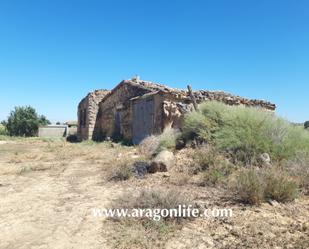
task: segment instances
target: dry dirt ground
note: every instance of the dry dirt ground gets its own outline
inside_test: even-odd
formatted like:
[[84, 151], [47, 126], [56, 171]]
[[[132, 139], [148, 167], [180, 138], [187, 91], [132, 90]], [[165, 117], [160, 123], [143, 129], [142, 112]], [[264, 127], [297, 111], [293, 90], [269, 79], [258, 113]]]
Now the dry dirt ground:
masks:
[[[107, 207], [122, 194], [129, 191], [134, 192], [146, 188], [154, 188], [158, 186], [165, 189], [176, 188], [193, 196], [196, 201], [208, 207], [233, 208], [233, 217], [225, 220], [207, 219], [197, 219], [187, 223], [179, 230], [171, 234], [162, 248], [295, 248], [309, 248], [309, 201], [307, 197], [301, 197], [291, 204], [265, 203], [258, 207], [241, 205], [231, 200], [225, 190], [198, 186], [189, 182], [184, 184], [174, 181], [172, 174], [160, 173], [150, 175], [143, 179], [134, 178], [123, 182], [111, 182], [106, 179], [106, 172], [119, 160], [123, 158], [138, 158], [137, 150], [132, 147], [125, 147], [108, 143], [95, 144], [91, 143], [70, 144], [62, 141], [45, 141], [33, 139], [0, 142], [0, 248], [43, 249], [47, 248], [58, 249], [83, 248], [87, 249], [106, 248], [113, 248], [105, 230], [110, 228], [104, 226], [103, 218], [94, 218], [90, 209]], [[135, 249], [128, 244], [127, 248]]]

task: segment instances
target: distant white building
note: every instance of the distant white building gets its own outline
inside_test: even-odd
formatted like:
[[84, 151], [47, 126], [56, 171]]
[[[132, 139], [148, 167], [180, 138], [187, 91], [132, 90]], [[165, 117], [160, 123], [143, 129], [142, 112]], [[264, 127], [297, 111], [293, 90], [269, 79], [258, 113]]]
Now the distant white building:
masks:
[[66, 125], [46, 125], [48, 126], [39, 127], [38, 134], [39, 137], [54, 138], [56, 138], [67, 137], [68, 133], [68, 126]]

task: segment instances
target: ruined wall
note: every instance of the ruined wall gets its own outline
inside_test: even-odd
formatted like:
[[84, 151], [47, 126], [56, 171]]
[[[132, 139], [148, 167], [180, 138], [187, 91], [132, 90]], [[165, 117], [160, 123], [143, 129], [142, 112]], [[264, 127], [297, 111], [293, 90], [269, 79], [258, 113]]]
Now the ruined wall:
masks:
[[97, 117], [98, 110], [99, 108], [99, 104], [102, 100], [110, 91], [106, 90], [97, 90], [95, 91], [90, 93], [79, 103], [78, 110], [78, 123], [77, 134], [79, 139], [82, 140], [92, 139], [94, 129]]
[[276, 105], [272, 103], [262, 100], [251, 99], [245, 98], [220, 91], [210, 91], [200, 90], [198, 91], [194, 91], [194, 95], [196, 98], [198, 103], [207, 100], [214, 100], [225, 103], [225, 104], [230, 105], [244, 105], [250, 107], [255, 107], [262, 108], [268, 110], [273, 111], [276, 109]]
[[[192, 104], [183, 104], [181, 99], [177, 99], [177, 97], [173, 95], [158, 91], [156, 92], [148, 93], [142, 96], [135, 98], [130, 101], [132, 102], [131, 109], [133, 119], [131, 123], [133, 133], [130, 137], [133, 143], [137, 144], [145, 138], [150, 135], [157, 134], [161, 134], [165, 128], [180, 128], [184, 113], [183, 109], [186, 109], [191, 108]], [[180, 108], [180, 105], [184, 107], [185, 108]]]
[[131, 139], [132, 135], [132, 119], [131, 104], [130, 99], [134, 97], [142, 95], [150, 91], [149, 89], [138, 87], [140, 86], [132, 84], [129, 82], [123, 81], [104, 98], [99, 105], [99, 110], [93, 136], [94, 140], [100, 140], [106, 137], [110, 137], [126, 139]]
[[[135, 127], [146, 128], [138, 123], [134, 126], [133, 118], [134, 102], [140, 106], [135, 109], [142, 108], [137, 113], [144, 112], [149, 109], [153, 110], [153, 122], [148, 122], [151, 118], [146, 118], [147, 112], [143, 117], [137, 116], [142, 122], [147, 124], [147, 128], [142, 130], [143, 135], [148, 129], [153, 134], [160, 134], [166, 127], [180, 128], [183, 120], [184, 114], [193, 110], [192, 101], [187, 90], [174, 89], [163, 85], [141, 80], [136, 78], [129, 80], [125, 80], [121, 82], [112, 91], [100, 90], [89, 94], [80, 102], [78, 110], [78, 134], [80, 139], [90, 139], [99, 140], [110, 137], [128, 140], [132, 139], [133, 126]], [[274, 104], [261, 100], [253, 100], [237, 96], [220, 91], [210, 91], [200, 90], [192, 92], [199, 104], [203, 101], [215, 100], [230, 105], [242, 105], [261, 108], [267, 110], [274, 111], [276, 107]], [[144, 99], [153, 99], [153, 107], [150, 107], [146, 102], [144, 110], [143, 105]], [[153, 127], [149, 128], [152, 123]]]
[[[160, 91], [153, 93], [152, 97], [149, 93], [139, 98], [146, 98], [153, 97], [155, 102], [154, 119], [154, 125], [153, 134], [157, 134], [163, 132], [167, 128], [181, 128], [184, 118], [184, 114], [188, 112], [193, 111], [194, 109], [191, 99], [186, 91]], [[266, 102], [262, 100], [252, 100], [248, 99], [222, 92], [217, 92], [205, 91], [195, 91], [194, 94], [198, 104], [204, 101], [208, 101], [215, 100], [230, 105], [242, 105], [260, 108], [271, 111], [275, 110], [276, 106], [270, 102]]]

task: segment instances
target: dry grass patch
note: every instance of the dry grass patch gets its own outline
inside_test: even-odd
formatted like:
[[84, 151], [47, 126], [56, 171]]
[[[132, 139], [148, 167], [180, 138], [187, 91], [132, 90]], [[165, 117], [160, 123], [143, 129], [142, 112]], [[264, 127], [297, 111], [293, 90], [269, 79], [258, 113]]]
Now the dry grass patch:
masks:
[[124, 181], [130, 179], [133, 175], [133, 160], [123, 159], [119, 161], [118, 161], [109, 168], [107, 175], [108, 180], [119, 181]]
[[191, 176], [185, 173], [173, 173], [173, 174], [169, 180], [170, 182], [171, 183], [177, 186], [183, 186], [189, 184], [190, 180], [191, 180]]
[[53, 165], [45, 165], [39, 164], [41, 165], [32, 165], [22, 166], [17, 172], [17, 174], [21, 175], [24, 174], [31, 172], [38, 171], [42, 171], [49, 170], [53, 168]]
[[138, 149], [141, 154], [148, 158], [151, 158], [155, 153], [155, 152], [159, 145], [160, 140], [159, 136], [152, 135], [147, 137], [139, 144]]
[[150, 158], [156, 155], [165, 150], [171, 150], [171, 151], [175, 150], [176, 145], [176, 141], [180, 135], [180, 132], [174, 129], [170, 128], [169, 129], [165, 129], [163, 133], [159, 135], [152, 135], [145, 138], [139, 145], [139, 152], [143, 155], [148, 158]]
[[282, 164], [287, 171], [298, 183], [301, 190], [304, 194], [309, 195], [309, 157], [308, 153], [302, 152], [297, 154], [295, 158], [286, 161]]
[[236, 177], [232, 183], [231, 186], [236, 196], [236, 198], [245, 203], [252, 204], [259, 204], [263, 201], [264, 197], [264, 189], [265, 187], [260, 174], [256, 170], [252, 169], [243, 169], [237, 173]]
[[199, 185], [204, 186], [225, 186], [228, 182], [229, 177], [232, 173], [236, 171], [236, 166], [223, 159], [223, 160], [217, 162], [217, 164], [211, 166], [207, 169], [201, 173], [200, 182], [199, 180]]
[[263, 174], [263, 178], [265, 186], [264, 193], [265, 199], [269, 199], [274, 200], [281, 202], [288, 202], [292, 201], [297, 197], [298, 193], [298, 187], [296, 181], [295, 181], [284, 171], [280, 169], [276, 168], [266, 170]]
[[[110, 227], [109, 234], [110, 232], [109, 241], [113, 248], [120, 249], [131, 248], [138, 249], [159, 248], [163, 248], [165, 243], [173, 233], [181, 228], [184, 222], [189, 220], [182, 218], [170, 218], [166, 217], [159, 220], [155, 220], [151, 218], [127, 218], [109, 219], [105, 221], [106, 225]], [[125, 208], [130, 210], [134, 208], [145, 209], [173, 209], [178, 208], [179, 205], [186, 205], [193, 204], [192, 200], [176, 190], [148, 190], [140, 191], [137, 195], [130, 193], [125, 194], [113, 203], [113, 208]]]
[[262, 202], [269, 200], [275, 200], [279, 202], [289, 202], [294, 200], [297, 196], [298, 192], [298, 188], [297, 184], [286, 172], [279, 168], [275, 167], [271, 169], [241, 169], [236, 175], [233, 181], [231, 181], [231, 187], [234, 191], [236, 198], [245, 203], [258, 205]]

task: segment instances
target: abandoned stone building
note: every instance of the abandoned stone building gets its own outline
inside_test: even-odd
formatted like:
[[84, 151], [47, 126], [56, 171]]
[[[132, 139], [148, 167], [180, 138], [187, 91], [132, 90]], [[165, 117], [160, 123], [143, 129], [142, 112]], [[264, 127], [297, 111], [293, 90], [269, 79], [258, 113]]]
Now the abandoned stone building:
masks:
[[122, 139], [138, 144], [146, 137], [152, 134], [161, 134], [166, 127], [179, 128], [185, 113], [193, 110], [193, 98], [198, 103], [209, 100], [216, 100], [231, 105], [241, 105], [257, 107], [272, 111], [277, 107], [273, 104], [262, 100], [251, 100], [219, 91], [204, 91], [206, 90], [193, 91], [191, 95], [186, 90], [175, 89], [159, 84], [134, 78], [130, 80], [122, 80], [113, 90], [97, 90], [88, 94], [78, 105], [78, 129], [77, 133], [80, 140], [85, 140], [89, 139], [98, 140], [102, 140], [107, 137]]

